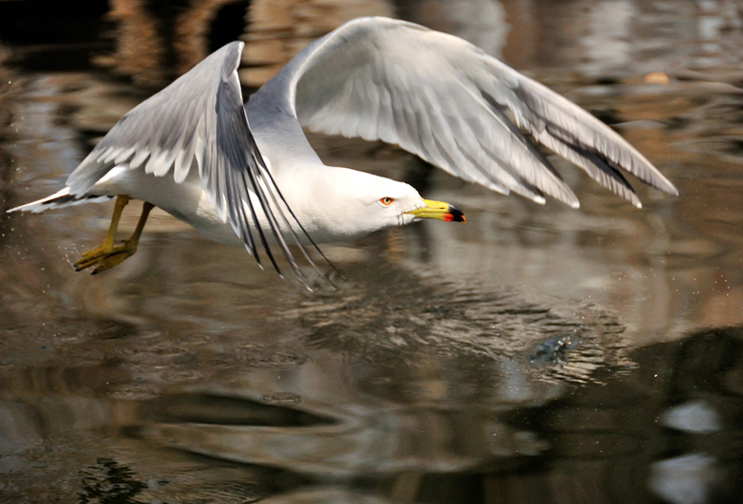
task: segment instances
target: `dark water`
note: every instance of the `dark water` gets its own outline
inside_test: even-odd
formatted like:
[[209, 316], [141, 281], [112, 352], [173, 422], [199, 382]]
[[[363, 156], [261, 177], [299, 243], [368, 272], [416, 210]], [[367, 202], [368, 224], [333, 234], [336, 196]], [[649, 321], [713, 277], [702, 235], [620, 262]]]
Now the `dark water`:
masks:
[[[743, 11], [737, 2], [548, 1], [281, 2], [252, 2], [246, 36], [259, 47], [269, 32], [292, 47], [358, 14], [395, 14], [465, 36], [567, 96], [615, 127], [675, 183], [682, 195], [672, 199], [638, 186], [645, 207], [640, 211], [609, 195], [565, 164], [554, 160], [583, 202], [580, 212], [550, 202], [545, 208], [454, 180], [390, 146], [316, 137], [312, 140], [328, 163], [362, 168], [416, 184], [427, 197], [454, 202], [467, 213], [467, 225], [422, 224], [380, 233], [351, 244], [323, 247], [346, 278], [336, 278], [340, 291], [308, 293], [297, 283], [257, 269], [243, 250], [211, 243], [164, 214], [154, 214], [135, 257], [97, 277], [72, 271], [71, 263], [104, 236], [111, 207], [90, 204], [38, 215], [1, 217], [0, 229], [0, 502], [64, 503], [483, 503], [662, 502], [687, 504], [743, 501]], [[246, 30], [234, 23], [248, 7], [246, 2], [181, 3], [93, 2], [67, 10], [49, 2], [0, 2], [0, 206], [5, 209], [55, 192], [96, 140], [125, 112], [213, 46]], [[242, 74], [249, 85], [288, 57], [280, 52], [251, 59]], [[134, 228], [135, 210], [122, 222], [122, 235]]]

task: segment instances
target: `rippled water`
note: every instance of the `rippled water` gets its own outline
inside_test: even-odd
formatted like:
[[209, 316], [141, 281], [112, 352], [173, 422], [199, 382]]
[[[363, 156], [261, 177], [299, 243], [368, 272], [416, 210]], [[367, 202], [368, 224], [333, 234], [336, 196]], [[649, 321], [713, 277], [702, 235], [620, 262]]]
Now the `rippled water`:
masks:
[[[246, 38], [259, 42], [278, 29], [289, 48], [361, 13], [395, 14], [468, 37], [611, 123], [675, 183], [682, 194], [674, 199], [637, 187], [645, 207], [640, 211], [608, 194], [564, 163], [554, 160], [582, 201], [580, 212], [550, 202], [544, 207], [462, 183], [389, 146], [319, 137], [311, 139], [327, 163], [366, 169], [415, 184], [428, 197], [454, 202], [467, 213], [467, 225], [426, 223], [376, 234], [354, 243], [323, 247], [343, 275], [334, 278], [340, 290], [309, 293], [297, 283], [259, 270], [243, 250], [214, 244], [162, 213], [152, 216], [136, 257], [97, 277], [72, 271], [71, 262], [103, 237], [111, 211], [108, 205], [87, 205], [40, 214], [0, 218], [0, 493], [1, 502], [479, 503], [512, 502], [739, 502], [743, 491], [743, 87], [743, 12], [736, 2], [589, 1], [551, 2], [334, 2], [256, 2]], [[43, 28], [54, 18], [18, 6], [29, 2], [0, 3], [0, 207], [7, 208], [55, 192], [98, 137], [153, 89], [140, 85], [154, 85], [228, 34], [220, 1], [210, 11], [154, 9], [123, 1], [103, 19], [104, 9], [67, 12], [75, 36]], [[259, 80], [289, 56], [278, 50], [276, 59], [252, 60], [243, 73], [247, 83]], [[188, 47], [178, 38], [184, 27], [200, 27]], [[134, 228], [137, 212], [130, 209], [122, 224], [122, 235]]]

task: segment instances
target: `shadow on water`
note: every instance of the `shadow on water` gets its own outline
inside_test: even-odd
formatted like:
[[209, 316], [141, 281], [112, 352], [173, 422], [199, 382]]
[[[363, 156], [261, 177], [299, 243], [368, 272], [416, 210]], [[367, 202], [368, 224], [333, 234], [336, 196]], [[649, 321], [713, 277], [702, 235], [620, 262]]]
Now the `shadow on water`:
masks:
[[[97, 278], [72, 273], [70, 263], [105, 232], [110, 209], [91, 205], [40, 215], [0, 217], [0, 502], [141, 504], [147, 502], [383, 503], [620, 502], [691, 504], [739, 502], [743, 489], [743, 319], [741, 142], [743, 14], [735, 1], [677, 4], [670, 10], [666, 2], [536, 2], [525, 12], [522, 1], [320, 1], [90, 2], [74, 6], [31, 0], [0, 3], [0, 60], [0, 211], [56, 190], [93, 142], [144, 96], [201, 59], [210, 50], [239, 35], [248, 42], [240, 77], [249, 88], [263, 82], [307, 42], [357, 15], [393, 13], [465, 36], [559, 90], [616, 128], [676, 182], [683, 196], [672, 200], [641, 189], [644, 211], [626, 208], [556, 161], [585, 206], [580, 213], [554, 206], [540, 207], [460, 183], [390, 146], [312, 136], [312, 143], [330, 164], [361, 168], [408, 181], [433, 198], [465, 203], [467, 226], [415, 226], [373, 235], [349, 247], [323, 247], [343, 272], [338, 291], [310, 293], [257, 270], [243, 251], [208, 243], [165, 215], [154, 213], [137, 257]], [[131, 229], [134, 218], [125, 214], [121, 229]]]

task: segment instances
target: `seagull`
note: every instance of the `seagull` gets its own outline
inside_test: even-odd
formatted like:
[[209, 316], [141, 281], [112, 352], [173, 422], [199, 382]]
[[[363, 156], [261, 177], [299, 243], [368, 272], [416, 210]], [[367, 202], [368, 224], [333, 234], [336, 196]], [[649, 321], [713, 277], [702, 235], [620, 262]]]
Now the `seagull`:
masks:
[[[296, 246], [310, 266], [320, 272], [310, 254], [321, 243], [351, 240], [385, 228], [404, 225], [426, 218], [465, 223], [464, 213], [449, 203], [427, 200], [408, 184], [346, 168], [325, 165], [310, 145], [303, 130], [392, 143], [451, 174], [503, 194], [516, 193], [542, 205], [549, 196], [577, 209], [579, 200], [547, 158], [537, 149], [533, 139], [584, 170], [592, 179], [640, 208], [641, 202], [621, 170], [659, 190], [677, 196], [677, 189], [645, 157], [607, 126], [576, 105], [462, 39], [408, 22], [382, 17], [354, 19], [308, 45], [244, 104], [237, 72], [244, 44], [236, 41], [217, 50], [177, 80], [124, 115], [69, 176], [63, 189], [45, 198], [8, 210], [37, 212], [82, 203], [116, 199], [110, 227], [102, 244], [84, 253], [73, 267], [99, 273], [117, 265], [135, 253], [149, 213], [155, 205], [217, 242], [244, 246], [261, 266], [261, 249], [281, 276], [273, 248], [278, 247], [298, 277], [307, 285], [307, 277], [291, 247]], [[119, 244], [114, 241], [121, 212], [131, 199], [144, 201], [141, 217], [132, 236]]]

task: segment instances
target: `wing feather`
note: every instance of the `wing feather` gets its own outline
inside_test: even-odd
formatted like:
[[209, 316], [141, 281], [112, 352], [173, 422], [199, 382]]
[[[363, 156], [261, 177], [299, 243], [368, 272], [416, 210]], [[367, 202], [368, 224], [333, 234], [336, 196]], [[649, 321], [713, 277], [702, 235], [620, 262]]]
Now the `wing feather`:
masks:
[[309, 45], [250, 100], [282, 103], [280, 108], [294, 115], [302, 125], [314, 131], [380, 140], [398, 145], [452, 174], [507, 194], [512, 190], [542, 204], [546, 194], [574, 207], [579, 205], [577, 198], [556, 170], [534, 145], [532, 138], [586, 171], [591, 178], [637, 206], [641, 204], [621, 170], [664, 192], [677, 195], [677, 189], [646, 159], [619, 135], [581, 108], [461, 39], [407, 22], [378, 17], [356, 19]]
[[272, 234], [295, 272], [307, 284], [307, 280], [283, 235], [287, 232], [314, 268], [319, 271], [292, 228], [294, 222], [317, 248], [281, 195], [256, 144], [244, 108], [237, 70], [244, 43], [234, 42], [215, 52], [169, 86], [125, 114], [69, 177], [67, 183], [71, 196], [84, 197], [87, 191], [116, 164], [128, 163], [130, 169], [143, 168], [146, 173], [161, 177], [172, 172], [175, 182], [182, 183], [193, 168], [197, 168], [204, 192], [222, 220], [229, 223], [259, 264], [261, 259], [258, 249], [262, 248], [277, 272], [281, 273], [266, 237], [267, 233]]

